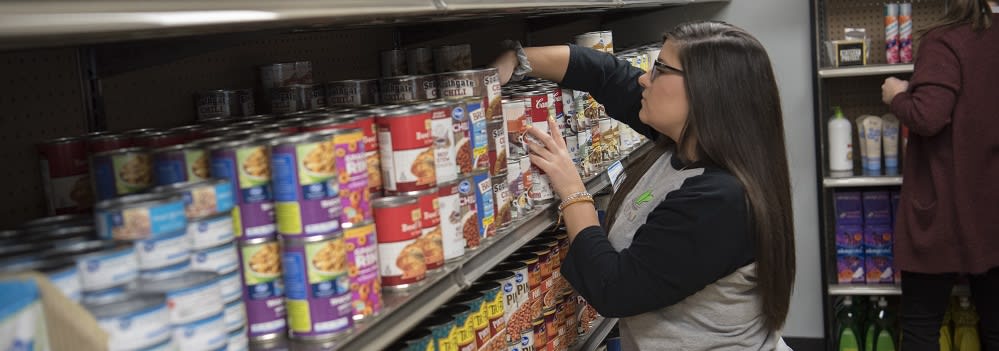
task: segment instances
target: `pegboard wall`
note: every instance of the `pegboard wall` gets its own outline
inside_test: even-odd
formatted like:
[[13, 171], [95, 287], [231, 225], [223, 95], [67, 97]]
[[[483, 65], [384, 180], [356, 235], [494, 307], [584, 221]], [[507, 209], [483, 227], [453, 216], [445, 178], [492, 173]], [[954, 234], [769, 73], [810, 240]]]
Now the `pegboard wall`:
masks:
[[38, 141], [61, 136], [83, 134], [88, 130], [83, 106], [77, 49], [58, 49], [26, 52], [0, 53], [0, 157], [4, 162], [0, 170], [0, 178], [3, 182], [0, 191], [0, 227], [12, 225], [24, 220], [38, 216], [45, 212], [45, 201], [41, 184], [39, 164], [35, 146]]
[[[820, 31], [820, 38], [821, 42], [844, 39], [844, 28], [864, 28], [871, 43], [868, 64], [886, 64], [885, 45], [885, 22], [884, 11], [885, 1], [859, 0], [819, 0], [821, 20], [818, 22], [826, 28]], [[908, 0], [912, 2], [913, 14], [913, 54], [917, 53], [919, 33], [939, 18], [944, 12], [947, 0]], [[829, 66], [826, 49], [820, 42], [823, 66]]]

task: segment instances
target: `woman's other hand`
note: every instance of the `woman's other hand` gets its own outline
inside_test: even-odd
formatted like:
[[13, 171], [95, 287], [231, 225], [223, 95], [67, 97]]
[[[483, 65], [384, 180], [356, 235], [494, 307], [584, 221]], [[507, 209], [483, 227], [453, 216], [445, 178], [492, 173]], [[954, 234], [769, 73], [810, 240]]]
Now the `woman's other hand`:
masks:
[[890, 105], [897, 94], [907, 91], [909, 83], [908, 81], [898, 79], [894, 77], [887, 78], [882, 86], [882, 99], [885, 104]]
[[549, 118], [548, 123], [550, 133], [546, 133], [537, 128], [528, 128], [527, 133], [533, 137], [525, 140], [531, 150], [530, 159], [532, 163], [548, 175], [553, 189], [563, 200], [573, 193], [586, 191], [585, 186], [569, 153], [564, 139], [558, 126], [553, 119]]

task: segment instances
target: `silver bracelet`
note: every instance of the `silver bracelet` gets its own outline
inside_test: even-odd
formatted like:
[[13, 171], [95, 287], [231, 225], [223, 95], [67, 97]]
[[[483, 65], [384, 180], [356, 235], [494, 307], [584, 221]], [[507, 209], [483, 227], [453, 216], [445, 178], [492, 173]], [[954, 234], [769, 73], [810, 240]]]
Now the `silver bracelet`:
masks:
[[505, 40], [503, 46], [510, 50], [514, 50], [518, 60], [518, 65], [513, 72], [510, 81], [513, 82], [523, 80], [529, 73], [533, 72], [533, 70], [527, 56], [526, 52], [519, 41]]

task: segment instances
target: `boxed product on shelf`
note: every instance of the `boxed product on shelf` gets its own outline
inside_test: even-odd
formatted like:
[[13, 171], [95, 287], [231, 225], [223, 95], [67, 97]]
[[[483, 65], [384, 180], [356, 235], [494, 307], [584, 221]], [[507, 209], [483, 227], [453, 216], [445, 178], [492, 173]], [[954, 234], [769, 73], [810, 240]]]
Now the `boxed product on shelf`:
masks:
[[863, 220], [865, 225], [881, 225], [879, 224], [889, 225], [892, 223], [891, 206], [889, 191], [863, 191], [862, 196], [863, 207], [864, 216]]
[[900, 195], [900, 191], [891, 191], [889, 197], [890, 195], [891, 211], [891, 221], [894, 229], [898, 214], [897, 213], [899, 209]]
[[835, 237], [836, 245], [836, 254], [837, 280], [840, 284], [857, 283], [865, 283], [864, 267], [865, 263], [863, 241], [863, 228], [859, 225], [837, 225]]
[[895, 269], [893, 263], [893, 232], [891, 226], [886, 224], [864, 225], [864, 248], [865, 260], [866, 282], [869, 284], [887, 284], [894, 283]]
[[836, 225], [863, 225], [864, 215], [863, 210], [861, 192], [857, 191], [837, 191], [834, 193]]

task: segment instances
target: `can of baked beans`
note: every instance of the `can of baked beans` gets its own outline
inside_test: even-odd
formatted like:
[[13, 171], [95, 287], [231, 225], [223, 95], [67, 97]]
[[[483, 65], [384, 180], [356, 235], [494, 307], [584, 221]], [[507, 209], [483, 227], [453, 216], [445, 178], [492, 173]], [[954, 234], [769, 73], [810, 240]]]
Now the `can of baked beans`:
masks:
[[525, 99], [521, 98], [507, 98], [502, 100], [503, 108], [503, 113], [506, 123], [510, 156], [512, 158], [528, 155], [529, 151], [524, 141], [528, 126], [531, 125], [530, 120], [527, 115]]
[[419, 47], [406, 50], [407, 56], [408, 73], [412, 75], [425, 75], [434, 73], [434, 60], [433, 53], [429, 48], [423, 47]]
[[229, 180], [233, 185], [233, 197], [236, 205], [233, 209], [233, 218], [234, 234], [241, 240], [273, 236], [276, 232], [271, 180], [270, 150], [264, 141], [225, 141], [208, 145], [213, 177]]
[[449, 338], [457, 347], [458, 351], [476, 351], [476, 335], [473, 323], [470, 319], [471, 311], [471, 307], [460, 304], [447, 305], [438, 312], [451, 318], [455, 321], [455, 326]]
[[406, 53], [404, 50], [396, 49], [382, 51], [380, 54], [381, 58], [381, 73], [382, 77], [392, 77], [405, 75], [408, 70]]
[[543, 295], [541, 290], [543, 281], [541, 271], [542, 268], [539, 255], [523, 250], [519, 250], [518, 253], [508, 258], [508, 261], [524, 263], [527, 267], [527, 275], [529, 288], [527, 297], [523, 300], [525, 304], [529, 304], [533, 301], [540, 301]]
[[[453, 128], [455, 144], [455, 161], [460, 175], [468, 175], [474, 170], [476, 163], [473, 150], [471, 136], [471, 123], [467, 105], [464, 99], [450, 99], [446, 101], [454, 104], [451, 115], [453, 120]], [[473, 104], [473, 107], [477, 106]]]
[[460, 180], [458, 184], [458, 190], [462, 215], [461, 224], [461, 232], [466, 244], [466, 249], [473, 250], [479, 247], [483, 238], [480, 227], [481, 223], [478, 212], [476, 184], [470, 176]]
[[241, 265], [240, 273], [243, 281], [242, 298], [245, 304], [248, 330], [248, 337], [253, 341], [275, 339], [286, 333], [286, 308], [284, 300], [284, 290], [282, 276], [281, 248], [278, 241], [273, 238], [258, 238], [246, 239], [239, 243], [239, 254]]
[[493, 334], [491, 333], [489, 320], [486, 316], [484, 296], [480, 293], [468, 291], [453, 297], [450, 303], [468, 306], [470, 310], [468, 322], [470, 322], [475, 335], [477, 348], [483, 347]]
[[423, 251], [418, 240], [422, 234], [422, 213], [418, 199], [414, 197], [383, 197], [372, 201], [378, 241], [379, 264], [383, 287], [387, 289], [406, 289], [425, 279], [427, 269]]
[[434, 143], [436, 171], [436, 179], [438, 183], [447, 182], [458, 178], [459, 171], [456, 158], [457, 154], [454, 126], [453, 111], [456, 104], [452, 102], [438, 101], [427, 105], [432, 109], [431, 126]]
[[308, 61], [292, 62], [278, 63], [261, 66], [259, 69], [260, 73], [261, 85], [266, 89], [282, 87], [298, 84], [313, 84], [313, 79], [312, 64]]
[[132, 142], [131, 136], [120, 134], [105, 134], [103, 135], [99, 135], [87, 138], [87, 150], [88, 154], [94, 154], [107, 151], [128, 148], [134, 146]]
[[293, 237], [331, 233], [340, 229], [341, 203], [339, 196], [339, 183], [336, 179], [337, 171], [333, 148], [333, 143], [330, 131], [281, 137], [268, 142], [271, 150], [270, 162], [273, 169], [272, 182], [278, 233], [285, 237]]
[[553, 305], [555, 299], [549, 299], [549, 293], [550, 292], [553, 284], [552, 275], [551, 258], [552, 252], [551, 248], [543, 245], [534, 245], [530, 246], [525, 246], [522, 250], [524, 252], [528, 252], [536, 254], [539, 260], [540, 288], [540, 296], [543, 300], [542, 304], [545, 307], [549, 307]]
[[347, 266], [347, 247], [341, 232], [337, 231], [327, 234], [293, 238], [285, 237], [282, 241], [283, 278], [285, 286], [285, 302], [288, 307], [289, 335], [295, 339], [315, 340], [325, 338], [346, 332], [353, 325], [350, 284]]
[[434, 75], [409, 76], [391, 76], [386, 78], [382, 78], [379, 83], [382, 103], [391, 104], [398, 104], [411, 103], [436, 99], [440, 96], [438, 92], [438, 83]]
[[442, 238], [443, 253], [445, 261], [453, 261], [459, 259], [464, 256], [466, 246], [463, 231], [464, 215], [459, 188], [461, 182], [460, 178], [449, 182], [440, 183], [438, 186], [438, 198], [441, 234]]
[[379, 94], [378, 81], [375, 79], [354, 79], [352, 80], [345, 80], [328, 82], [325, 86], [326, 92], [326, 98], [328, 106], [354, 106], [377, 105], [379, 102]]
[[509, 228], [512, 221], [512, 196], [509, 190], [509, 185], [506, 174], [502, 174], [491, 178], [491, 183], [493, 188], [494, 200], [495, 228], [501, 231]]
[[367, 221], [349, 228], [344, 229], [344, 238], [347, 248], [347, 257], [348, 273], [350, 280], [350, 289], [352, 293], [353, 319], [357, 320], [376, 315], [381, 311], [382, 307], [381, 283], [379, 275], [378, 252], [378, 242], [375, 231], [375, 225], [373, 221]]
[[443, 241], [441, 226], [442, 219], [439, 211], [439, 202], [438, 187], [425, 190], [399, 193], [393, 193], [394, 196], [398, 196], [417, 197], [421, 213], [421, 235], [417, 242], [422, 249], [427, 270], [432, 271], [443, 267], [444, 262]]
[[378, 115], [375, 120], [378, 130], [378, 137], [380, 150], [383, 186], [387, 191], [412, 191], [433, 188], [436, 184], [436, 167], [434, 155], [431, 121], [431, 110], [423, 108], [399, 108]]
[[153, 185], [152, 164], [147, 148], [127, 148], [93, 154], [90, 159], [91, 175], [95, 194], [98, 201], [138, 192], [144, 191]]
[[483, 309], [484, 315], [489, 322], [490, 334], [494, 336], [500, 335], [506, 329], [506, 325], [504, 306], [504, 297], [500, 283], [489, 281], [482, 281], [472, 285], [468, 290], [483, 295]]
[[90, 184], [87, 154], [86, 139], [79, 137], [71, 137], [46, 140], [37, 145], [39, 156], [43, 187], [47, 200], [47, 211], [49, 215], [73, 213], [81, 213], [92, 207], [93, 201], [92, 188]]
[[494, 176], [507, 174], [507, 163], [509, 152], [509, 147], [507, 142], [508, 138], [508, 134], [505, 121], [500, 120], [498, 121], [490, 121], [487, 125], [487, 133], [489, 134], [488, 143], [488, 150], [490, 169], [490, 175]]
[[497, 236], [497, 226], [495, 212], [495, 198], [491, 181], [488, 172], [481, 171], [475, 173], [470, 177], [476, 196], [476, 206], [479, 219], [480, 238], [491, 238]]
[[209, 155], [203, 146], [196, 144], [189, 143], [155, 149], [151, 151], [155, 180], [157, 185], [165, 185], [179, 183], [192, 183], [210, 179]]
[[548, 340], [546, 324], [543, 316], [539, 316], [532, 321], [532, 325], [534, 334], [534, 350], [543, 350], [547, 351], [547, 346]]

